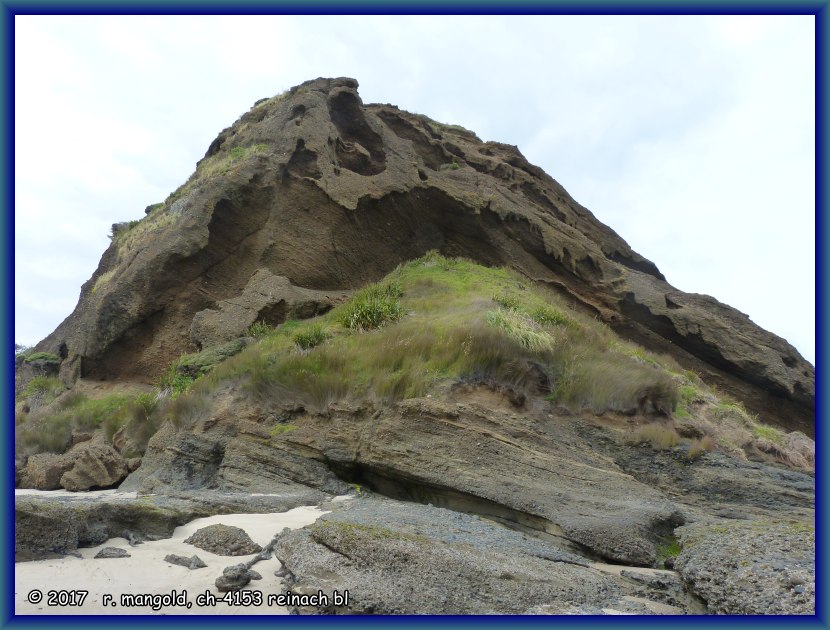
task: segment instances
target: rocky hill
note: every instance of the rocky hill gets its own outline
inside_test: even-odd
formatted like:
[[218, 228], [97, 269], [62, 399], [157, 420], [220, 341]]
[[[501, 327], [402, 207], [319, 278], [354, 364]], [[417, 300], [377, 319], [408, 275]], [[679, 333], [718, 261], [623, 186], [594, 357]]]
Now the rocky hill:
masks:
[[354, 79], [317, 79], [259, 103], [213, 141], [191, 178], [140, 222], [114, 226], [112, 243], [92, 278], [83, 287], [76, 311], [35, 349], [61, 356], [61, 377], [68, 386], [78, 378], [152, 381], [178, 355], [238, 337], [255, 320], [274, 326], [290, 318], [317, 315], [343, 300], [349, 291], [379, 279], [400, 264], [434, 250], [491, 265], [506, 265], [568, 297], [574, 306], [601, 319], [625, 337], [675, 357], [685, 367], [696, 370], [770, 423], [812, 434], [815, 390], [814, 368], [785, 341], [753, 324], [747, 316], [707, 296], [682, 293], [668, 284], [655, 265], [632, 250], [623, 239], [570, 197], [561, 185], [525, 159], [516, 147], [482, 140], [462, 127], [443, 125], [388, 105], [363, 105]]
[[[321, 502], [333, 510], [311, 527], [278, 536], [272, 547], [284, 564], [285, 585], [295, 590], [352, 589], [355, 613], [698, 613], [802, 613], [814, 610], [814, 369], [789, 344], [713, 298], [679, 292], [647, 261], [512, 146], [481, 141], [474, 133], [385, 105], [363, 105], [351, 78], [313, 80], [256, 105], [215, 139], [190, 179], [138, 222], [114, 225], [112, 242], [70, 316], [46, 339], [16, 361], [17, 486], [78, 491], [106, 487], [137, 491], [147, 501], [109, 505], [17, 497], [17, 556], [26, 559], [64, 553], [120, 535], [158, 538], [197, 515]], [[331, 496], [345, 494], [351, 502], [329, 503]]]

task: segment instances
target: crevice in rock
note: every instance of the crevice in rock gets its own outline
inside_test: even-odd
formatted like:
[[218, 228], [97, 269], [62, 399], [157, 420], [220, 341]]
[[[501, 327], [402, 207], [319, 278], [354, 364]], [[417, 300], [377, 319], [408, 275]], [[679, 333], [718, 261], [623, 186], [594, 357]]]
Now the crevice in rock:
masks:
[[548, 211], [558, 220], [564, 223], [568, 223], [568, 217], [562, 210], [555, 206], [551, 200], [532, 182], [526, 182], [521, 185], [520, 189], [523, 195], [534, 204]]
[[654, 263], [644, 258], [636, 258], [622, 253], [618, 251], [615, 251], [609, 255], [609, 259], [633, 270], [642, 272], [655, 277], [661, 280], [665, 281], [665, 277]]
[[285, 322], [287, 317], [287, 305], [285, 300], [280, 300], [279, 302], [267, 306], [258, 312], [257, 321], [262, 322], [269, 326], [275, 327]]
[[[429, 138], [424, 132], [411, 123], [400, 116], [388, 111], [380, 111], [377, 116], [400, 138], [411, 141], [413, 148], [428, 168], [437, 171], [441, 165], [448, 161], [449, 157], [438, 142]], [[422, 180], [427, 178], [423, 175]]]
[[368, 176], [377, 174], [386, 170], [386, 155], [383, 149], [383, 140], [367, 123], [359, 97], [352, 89], [342, 89], [333, 92], [329, 99], [329, 111], [332, 122], [341, 136], [336, 143], [336, 153], [341, 166], [358, 174]]
[[669, 296], [665, 295], [664, 297], [666, 306], [667, 308], [676, 310], [681, 308], [683, 307], [672, 300], [671, 300]]
[[336, 462], [328, 461], [328, 465], [337, 476], [348, 483], [362, 485], [377, 493], [392, 499], [430, 505], [455, 511], [475, 515], [498, 523], [506, 527], [547, 541], [556, 546], [592, 561], [614, 562], [600, 556], [585, 546], [566, 537], [561, 527], [549, 520], [539, 516], [520, 511], [484, 498], [450, 488], [403, 477], [353, 462]]
[[789, 393], [773, 382], [759, 377], [760, 370], [746, 370], [725, 358], [718, 347], [705, 341], [700, 333], [680, 334], [671, 319], [664, 315], [656, 315], [645, 305], [638, 303], [635, 294], [628, 292], [620, 303], [621, 312], [627, 317], [642, 324], [672, 343], [712, 366], [738, 377], [759, 387], [769, 393], [780, 398], [787, 398]]
[[320, 178], [322, 174], [317, 162], [318, 157], [316, 153], [306, 148], [305, 143], [303, 139], [298, 139], [295, 150], [290, 159], [287, 166], [287, 173], [297, 177], [308, 177], [316, 180]]

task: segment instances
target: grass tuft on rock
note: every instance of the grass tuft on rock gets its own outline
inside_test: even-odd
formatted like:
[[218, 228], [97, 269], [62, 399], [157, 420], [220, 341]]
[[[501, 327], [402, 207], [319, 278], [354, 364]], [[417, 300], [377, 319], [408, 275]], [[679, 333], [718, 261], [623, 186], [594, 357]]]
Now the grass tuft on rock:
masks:
[[343, 326], [354, 330], [365, 331], [378, 328], [386, 324], [393, 323], [401, 319], [403, 315], [403, 310], [399, 299], [403, 296], [403, 291], [399, 283], [393, 282], [388, 282], [371, 285], [357, 292], [339, 312], [339, 321]]

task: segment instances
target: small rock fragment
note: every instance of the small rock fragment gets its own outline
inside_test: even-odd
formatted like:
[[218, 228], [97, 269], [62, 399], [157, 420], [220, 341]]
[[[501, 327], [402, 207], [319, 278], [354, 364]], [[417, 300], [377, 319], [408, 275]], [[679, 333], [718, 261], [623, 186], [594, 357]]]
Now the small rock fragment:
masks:
[[192, 570], [208, 567], [196, 554], [189, 558], [188, 557], [174, 554], [169, 554], [163, 559], [169, 563], [187, 567]]
[[259, 574], [249, 569], [243, 564], [228, 566], [223, 571], [223, 575], [217, 578], [215, 582], [216, 587], [220, 592], [237, 591], [242, 589], [253, 579], [262, 579]]
[[123, 558], [127, 557], [131, 557], [129, 553], [123, 549], [112, 547], [105, 547], [98, 552], [94, 557], [96, 559]]

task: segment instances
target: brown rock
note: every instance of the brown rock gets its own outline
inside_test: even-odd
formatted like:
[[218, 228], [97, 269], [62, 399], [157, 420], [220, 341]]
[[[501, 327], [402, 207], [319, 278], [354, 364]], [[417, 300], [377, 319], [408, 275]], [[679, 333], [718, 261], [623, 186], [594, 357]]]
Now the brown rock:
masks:
[[83, 291], [75, 311], [35, 349], [62, 353], [61, 375], [68, 384], [79, 376], [153, 381], [173, 359], [197, 346], [231, 339], [256, 319], [276, 325], [290, 316], [310, 316], [332, 306], [348, 292], [388, 273], [397, 265], [433, 249], [492, 265], [508, 265], [566, 295], [576, 307], [597, 315], [623, 335], [676, 357], [681, 364], [704, 374], [766, 421], [813, 435], [815, 370], [789, 343], [759, 328], [748, 317], [708, 296], [681, 293], [668, 284], [655, 265], [632, 250], [626, 242], [573, 199], [561, 185], [525, 159], [515, 146], [480, 140], [474, 133], [385, 105], [363, 105], [353, 78], [310, 80], [281, 96], [261, 101], [214, 140], [193, 176], [135, 227], [119, 230]]
[[42, 490], [55, 490], [61, 488], [61, 477], [74, 466], [73, 458], [65, 454], [42, 453], [30, 456], [20, 476], [20, 487]]
[[97, 442], [86, 442], [72, 448], [66, 453], [66, 457], [73, 462], [73, 466], [60, 477], [60, 485], [64, 488], [71, 491], [89, 490], [94, 487], [104, 488], [113, 486], [123, 480], [129, 472], [126, 460], [111, 446]]

